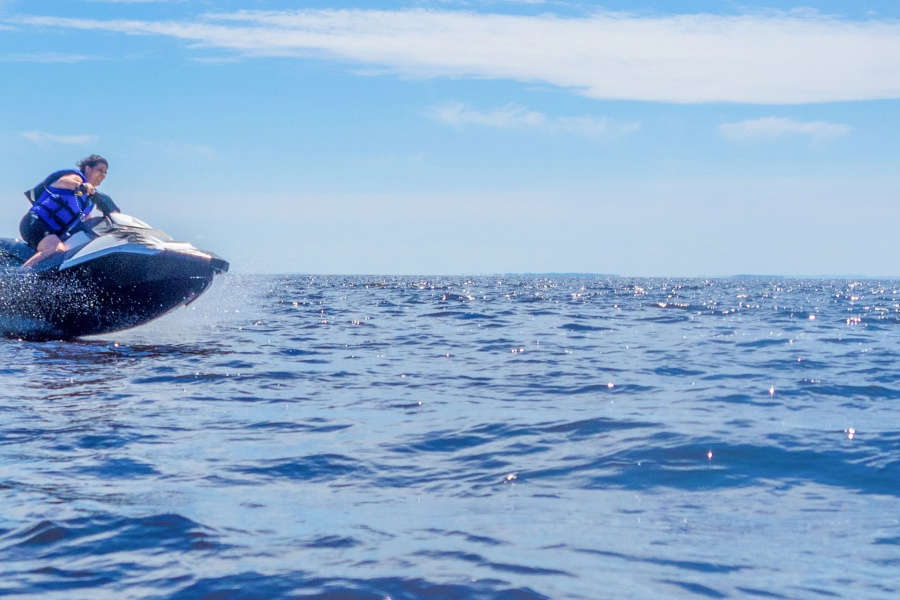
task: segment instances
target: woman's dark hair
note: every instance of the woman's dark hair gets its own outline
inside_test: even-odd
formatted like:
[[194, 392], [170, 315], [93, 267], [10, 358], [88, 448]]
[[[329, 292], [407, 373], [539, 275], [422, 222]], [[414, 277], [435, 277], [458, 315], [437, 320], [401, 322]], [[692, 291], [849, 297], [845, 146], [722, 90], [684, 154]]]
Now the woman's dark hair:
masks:
[[85, 167], [89, 167], [94, 168], [99, 164], [105, 164], [108, 169], [109, 165], [107, 160], [103, 157], [95, 154], [83, 159], [77, 163], [78, 168], [83, 171]]

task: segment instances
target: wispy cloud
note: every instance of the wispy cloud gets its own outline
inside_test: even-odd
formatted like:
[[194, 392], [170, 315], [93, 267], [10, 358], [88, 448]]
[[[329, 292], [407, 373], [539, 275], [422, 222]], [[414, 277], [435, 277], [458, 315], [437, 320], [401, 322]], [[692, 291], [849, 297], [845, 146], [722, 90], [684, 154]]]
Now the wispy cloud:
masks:
[[50, 52], [43, 52], [41, 53], [25, 53], [0, 55], [0, 62], [18, 62], [41, 63], [74, 63], [92, 60], [99, 60], [98, 57], [94, 57], [78, 54]]
[[428, 113], [433, 119], [458, 127], [473, 125], [495, 128], [515, 130], [537, 130], [546, 132], [578, 135], [597, 140], [624, 135], [637, 131], [641, 125], [635, 122], [629, 123], [619, 122], [608, 118], [589, 115], [575, 116], [552, 116], [517, 105], [510, 105], [490, 111], [479, 111], [458, 102], [448, 102], [431, 108]]
[[38, 131], [26, 131], [19, 134], [25, 139], [40, 146], [59, 144], [67, 145], [88, 146], [94, 144], [99, 140], [98, 136], [89, 134], [73, 135], [61, 135]]
[[723, 102], [786, 104], [900, 98], [900, 21], [845, 21], [808, 11], [727, 16], [703, 15], [652, 16], [605, 12], [578, 18], [550, 15], [522, 16], [441, 10], [303, 10], [299, 11], [240, 11], [181, 22], [70, 19], [53, 17], [19, 17], [15, 22], [22, 24], [119, 32], [124, 34], [169, 36], [192, 42], [195, 47], [225, 49], [246, 56], [285, 56], [330, 58], [408, 75], [492, 78], [545, 83], [571, 89], [593, 98], [688, 103]]
[[740, 142], [770, 142], [789, 136], [800, 136], [809, 138], [814, 145], [822, 145], [836, 138], [847, 134], [851, 131], [850, 127], [845, 125], [820, 121], [802, 122], [790, 119], [773, 117], [767, 117], [758, 119], [722, 124], [719, 128], [720, 133], [729, 140]]
[[188, 0], [81, 0], [84, 2], [113, 4], [138, 4], [161, 3], [182, 3]]

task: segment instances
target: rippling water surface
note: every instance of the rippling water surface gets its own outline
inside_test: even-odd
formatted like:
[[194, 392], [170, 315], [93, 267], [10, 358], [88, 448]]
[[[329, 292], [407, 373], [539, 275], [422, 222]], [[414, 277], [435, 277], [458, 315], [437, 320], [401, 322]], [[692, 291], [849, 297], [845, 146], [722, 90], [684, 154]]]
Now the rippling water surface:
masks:
[[537, 277], [421, 278], [228, 276], [193, 306], [136, 331], [74, 343], [0, 341], [0, 595], [52, 598], [349, 598], [353, 599], [584, 598], [897, 598], [900, 583], [900, 282], [729, 279], [703, 280]]

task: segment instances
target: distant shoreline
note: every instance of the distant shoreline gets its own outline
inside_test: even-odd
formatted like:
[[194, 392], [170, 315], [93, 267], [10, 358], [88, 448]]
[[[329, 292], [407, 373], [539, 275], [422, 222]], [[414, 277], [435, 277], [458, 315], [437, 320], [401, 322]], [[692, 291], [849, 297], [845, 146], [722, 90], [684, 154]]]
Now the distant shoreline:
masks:
[[356, 274], [336, 273], [289, 272], [275, 273], [243, 272], [237, 271], [230, 275], [257, 276], [301, 276], [324, 277], [367, 277], [374, 278], [385, 277], [393, 278], [410, 277], [414, 278], [431, 277], [527, 277], [554, 278], [608, 278], [631, 279], [756, 279], [783, 280], [900, 280], [900, 275], [871, 276], [865, 275], [777, 275], [755, 274], [715, 275], [694, 275], [690, 276], [674, 275], [625, 275], [602, 273], [559, 272], [491, 273], [474, 274], [470, 273], [454, 274], [380, 274], [360, 273]]

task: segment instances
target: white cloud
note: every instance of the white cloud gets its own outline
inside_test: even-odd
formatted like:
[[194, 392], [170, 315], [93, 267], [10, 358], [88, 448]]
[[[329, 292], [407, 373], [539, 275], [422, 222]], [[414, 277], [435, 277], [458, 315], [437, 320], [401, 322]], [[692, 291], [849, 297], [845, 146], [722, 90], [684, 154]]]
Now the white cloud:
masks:
[[78, 135], [61, 135], [38, 131], [26, 131], [19, 134], [24, 138], [40, 146], [56, 144], [84, 146], [89, 146], [96, 143], [99, 138], [95, 135], [86, 134]]
[[809, 122], [802, 122], [790, 119], [773, 117], [767, 117], [758, 119], [739, 122], [722, 124], [719, 128], [720, 133], [729, 140], [740, 142], [771, 142], [787, 136], [808, 136], [813, 144], [820, 145], [849, 133], [852, 129], [845, 125], [819, 121]]
[[527, 129], [584, 136], [593, 139], [600, 139], [624, 135], [639, 130], [639, 123], [622, 123], [603, 117], [598, 117], [589, 115], [554, 117], [516, 105], [512, 105], [486, 112], [470, 108], [459, 102], [449, 102], [433, 107], [429, 112], [430, 116], [439, 121], [455, 126], [476, 125], [504, 129]]
[[41, 53], [22, 53], [16, 54], [0, 55], [0, 62], [22, 62], [45, 63], [72, 63], [81, 62], [89, 60], [97, 60], [97, 58], [84, 55], [76, 54], [52, 52], [43, 52]]
[[122, 4], [167, 3], [182, 3], [187, 0], [81, 0], [83, 1], [95, 3], [118, 4]]
[[723, 102], [786, 104], [900, 98], [900, 23], [893, 21], [844, 21], [808, 11], [727, 16], [705, 15], [649, 16], [604, 12], [576, 19], [552, 15], [521, 16], [440, 10], [302, 10], [298, 11], [241, 11], [207, 16], [195, 22], [96, 20], [45, 17], [19, 17], [17, 23], [116, 32], [132, 35], [163, 35], [194, 42], [197, 47], [224, 49], [248, 56], [326, 57], [409, 75], [486, 78], [538, 82], [573, 89], [592, 98], [690, 103]]
[[527, 127], [542, 127], [546, 122], [546, 116], [538, 112], [529, 111], [522, 107], [512, 105], [490, 112], [480, 112], [476, 110], [467, 108], [464, 104], [457, 102], [449, 102], [432, 108], [430, 112], [435, 119], [456, 126], [471, 124], [507, 129]]

